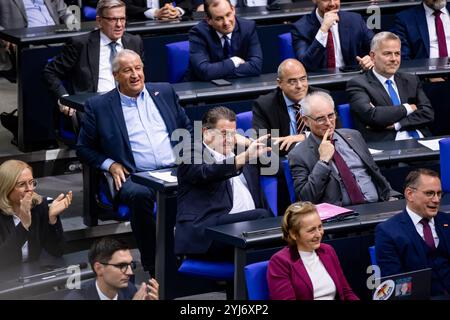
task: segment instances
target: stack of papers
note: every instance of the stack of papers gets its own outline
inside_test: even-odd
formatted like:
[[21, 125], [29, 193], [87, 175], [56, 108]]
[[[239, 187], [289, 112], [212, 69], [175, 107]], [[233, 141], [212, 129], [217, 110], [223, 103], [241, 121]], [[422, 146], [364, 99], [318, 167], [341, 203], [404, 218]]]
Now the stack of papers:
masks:
[[353, 210], [327, 203], [322, 203], [316, 205], [319, 215], [322, 221], [328, 220], [338, 216], [350, 213], [354, 212], [353, 211]]
[[439, 145], [439, 141], [444, 138], [437, 138], [439, 139], [423, 140], [418, 140], [419, 143], [428, 148], [434, 151], [438, 151], [440, 150]]
[[159, 172], [155, 171], [155, 172], [150, 171], [149, 174], [151, 176], [160, 180], [162, 180], [171, 183], [176, 183], [177, 181], [177, 177], [172, 175], [170, 169], [169, 171], [165, 171]]

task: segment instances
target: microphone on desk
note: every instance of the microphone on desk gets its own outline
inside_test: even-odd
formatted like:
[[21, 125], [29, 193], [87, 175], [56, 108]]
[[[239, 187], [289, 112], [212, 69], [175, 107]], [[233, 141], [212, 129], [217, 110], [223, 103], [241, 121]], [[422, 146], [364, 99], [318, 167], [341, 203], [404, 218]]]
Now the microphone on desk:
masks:
[[48, 279], [53, 278], [60, 275], [69, 274], [69, 272], [68, 272], [71, 268], [76, 267], [80, 269], [85, 269], [89, 265], [85, 262], [81, 262], [81, 263], [72, 264], [68, 266], [59, 268], [56, 268], [50, 271], [45, 272], [28, 276], [19, 276], [19, 282], [23, 282], [30, 281], [37, 279], [45, 280]]

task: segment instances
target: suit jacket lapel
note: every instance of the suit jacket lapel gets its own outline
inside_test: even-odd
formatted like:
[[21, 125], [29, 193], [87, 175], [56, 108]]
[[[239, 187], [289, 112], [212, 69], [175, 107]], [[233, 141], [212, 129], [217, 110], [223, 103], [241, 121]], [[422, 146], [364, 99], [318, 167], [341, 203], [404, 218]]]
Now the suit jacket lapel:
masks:
[[[354, 60], [350, 59], [349, 60], [349, 55], [348, 50], [350, 47], [350, 35], [352, 34], [347, 23], [347, 20], [343, 19], [340, 19], [338, 26], [339, 36], [341, 51], [345, 65], [352, 65]], [[342, 15], [337, 14], [340, 16]]]
[[127, 154], [132, 154], [131, 147], [124, 117], [119, 93], [117, 89], [115, 89], [115, 90], [111, 96], [109, 101], [108, 104], [111, 110], [111, 112], [117, 123], [123, 138], [126, 143], [127, 149], [128, 147]]
[[177, 123], [171, 112], [167, 111], [171, 109], [167, 104], [161, 97], [161, 96], [160, 92], [154, 90], [151, 85], [147, 82], [146, 87], [146, 88], [150, 95], [162, 118], [166, 126], [168, 132], [169, 138], [170, 140], [170, 136], [173, 131], [177, 128]]
[[422, 39], [427, 52], [428, 58], [430, 54], [430, 48], [429, 37], [427, 21], [425, 13], [425, 9], [424, 9], [422, 4], [419, 4], [420, 8], [415, 13], [415, 22], [417, 25]]
[[[313, 158], [319, 160], [320, 156], [318, 151], [319, 145], [315, 140], [313, 137], [313, 136], [312, 132], [307, 139], [308, 146], [310, 150], [310, 151], [313, 155]], [[331, 177], [335, 179], [337, 182], [340, 181], [340, 178], [337, 172], [334, 172], [336, 171], [332, 169], [331, 172]]]
[[290, 255], [293, 265], [293, 272], [296, 273], [298, 279], [299, 279], [304, 282], [308, 290], [309, 295], [310, 293], [311, 301], [314, 297], [314, 292], [312, 283], [307, 271], [301, 259], [298, 251], [296, 247], [292, 246], [291, 246], [289, 252], [290, 250]]
[[371, 85], [377, 88], [378, 88], [379, 95], [384, 101], [385, 105], [392, 105], [392, 101], [385, 88], [384, 89], [384, 84], [381, 83], [376, 77], [373, 73], [371, 69], [370, 71], [367, 72], [367, 77], [370, 84], [371, 82]]
[[442, 214], [438, 213], [434, 219], [435, 227], [437, 233], [439, 238], [439, 241], [441, 241], [445, 242], [445, 245], [450, 256], [450, 239], [448, 238], [450, 226], [448, 222], [444, 220]]
[[101, 31], [97, 30], [90, 35], [88, 42], [88, 48], [87, 46], [88, 54], [88, 62], [90, 70], [91, 71], [94, 90], [96, 92], [98, 88], [99, 68], [100, 45], [100, 32]]
[[406, 211], [406, 209], [405, 208], [401, 214], [401, 224], [404, 231], [409, 237], [412, 241], [414, 247], [418, 255], [425, 265], [427, 265], [427, 258], [424, 249], [423, 245], [421, 242], [421, 238], [416, 229], [411, 219]]
[[[27, 17], [25, 9], [25, 7], [22, 0], [13, 0], [13, 1], [16, 5], [18, 8], [20, 12], [23, 17], [24, 21], [27, 21]], [[27, 23], [26, 23], [27, 25], [29, 24]]]
[[408, 94], [407, 96], [408, 90], [408, 84], [405, 82], [403, 77], [401, 77], [397, 72], [394, 76], [394, 79], [397, 86], [398, 92], [401, 102], [402, 103], [408, 103]]
[[51, 0], [44, 0], [46, 6], [50, 15], [53, 19], [55, 23], [56, 24], [58, 25], [60, 23], [59, 20], [58, 12], [55, 11], [54, 7], [51, 2]]
[[277, 126], [274, 128], [279, 128], [280, 132], [280, 137], [282, 137], [290, 135], [290, 123], [291, 119], [290, 119], [285, 100], [284, 99], [281, 89], [277, 88], [277, 101], [278, 99], [279, 112], [276, 112], [276, 116], [278, 121]]
[[324, 266], [326, 270], [332, 279], [336, 287], [336, 290], [338, 295], [342, 300], [342, 289], [340, 285], [338, 285], [340, 282], [338, 277], [336, 273], [336, 269], [332, 261], [330, 256], [325, 254], [324, 249], [320, 248], [315, 251], [318, 255], [320, 260]]

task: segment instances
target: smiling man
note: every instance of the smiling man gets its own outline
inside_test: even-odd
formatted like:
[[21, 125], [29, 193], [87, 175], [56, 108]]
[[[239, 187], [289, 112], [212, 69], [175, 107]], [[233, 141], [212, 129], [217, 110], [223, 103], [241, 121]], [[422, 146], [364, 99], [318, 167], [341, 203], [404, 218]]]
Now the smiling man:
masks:
[[312, 132], [305, 141], [298, 145], [288, 154], [289, 164], [292, 174], [297, 198], [317, 204], [322, 202], [326, 202], [341, 205], [346, 205], [389, 200], [392, 197], [401, 195], [392, 189], [373, 159], [362, 136], [358, 131], [350, 129], [335, 129], [336, 123], [336, 116], [334, 108], [334, 102], [329, 94], [322, 92], [315, 92], [304, 98], [303, 107], [304, 121]]
[[189, 33], [190, 57], [190, 65], [187, 77], [190, 80], [199, 80], [208, 81], [213, 79], [255, 76], [261, 74], [262, 64], [262, 52], [257, 33], [255, 22], [241, 18], [235, 17], [235, 9], [229, 0], [205, 0], [204, 4], [207, 17], [191, 29]]
[[450, 292], [450, 214], [438, 211], [443, 193], [439, 176], [435, 171], [427, 169], [418, 169], [409, 173], [405, 181], [405, 188], [404, 193], [406, 201], [406, 207], [403, 212], [378, 225], [376, 229], [375, 242], [377, 262], [381, 270], [381, 276], [387, 276], [427, 268], [432, 268], [432, 283], [431, 290], [432, 295], [442, 295]]
[[370, 55], [375, 67], [364, 74], [351, 79], [347, 84], [347, 91], [349, 98], [351, 111], [355, 126], [362, 134], [366, 141], [386, 141], [399, 140], [431, 136], [431, 131], [426, 127], [433, 123], [434, 117], [434, 111], [424, 91], [420, 80], [416, 75], [404, 73], [398, 71], [401, 61], [401, 45], [399, 37], [389, 32], [380, 32], [372, 39]]

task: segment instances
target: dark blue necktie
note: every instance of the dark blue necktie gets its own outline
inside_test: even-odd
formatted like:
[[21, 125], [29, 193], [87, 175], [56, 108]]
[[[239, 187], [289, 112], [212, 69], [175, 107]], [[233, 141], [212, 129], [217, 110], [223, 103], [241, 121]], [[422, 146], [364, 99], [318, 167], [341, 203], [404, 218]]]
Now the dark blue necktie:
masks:
[[231, 47], [230, 40], [227, 35], [224, 35], [223, 38], [224, 39], [223, 52], [224, 56], [226, 59], [231, 58]]
[[[392, 81], [388, 79], [386, 82], [388, 90], [389, 95], [394, 106], [398, 106], [401, 105], [401, 102], [396, 92], [393, 87], [392, 82]], [[420, 138], [416, 130], [409, 130], [411, 131], [407, 131], [411, 138], [419, 139]]]

